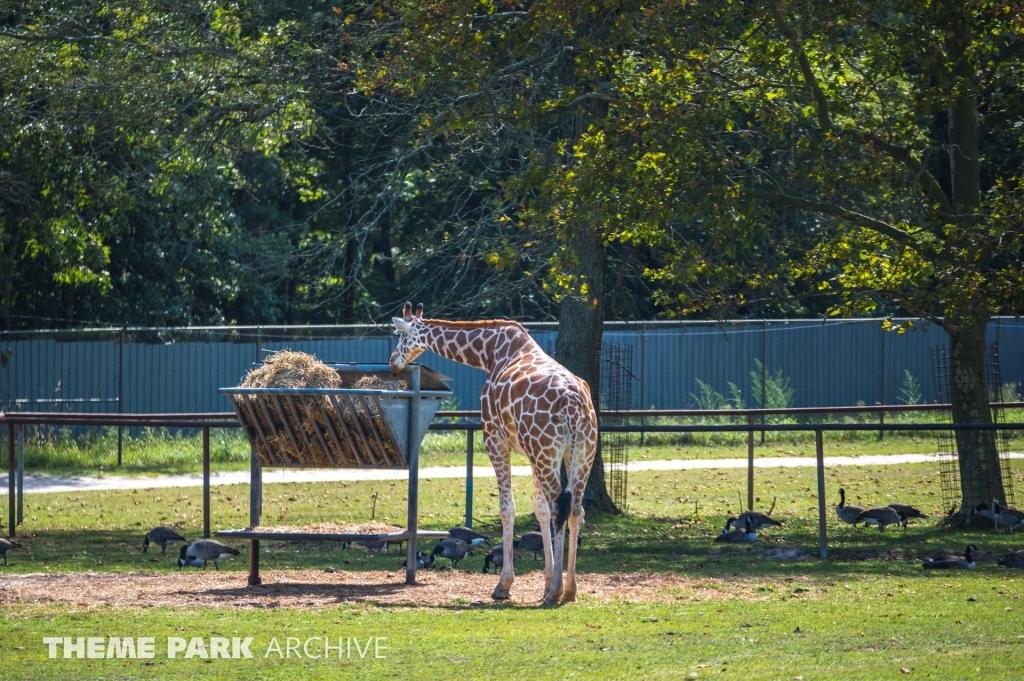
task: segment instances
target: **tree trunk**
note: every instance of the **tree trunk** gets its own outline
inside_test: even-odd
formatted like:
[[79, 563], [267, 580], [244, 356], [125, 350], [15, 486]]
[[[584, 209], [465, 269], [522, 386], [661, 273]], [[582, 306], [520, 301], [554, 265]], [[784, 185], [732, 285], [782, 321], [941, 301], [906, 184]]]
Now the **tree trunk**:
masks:
[[[595, 229], [579, 228], [568, 235], [568, 246], [577, 259], [572, 269], [578, 279], [573, 295], [568, 295], [562, 300], [556, 347], [557, 360], [573, 373], [587, 381], [595, 408], [600, 409], [600, 362], [603, 325], [603, 302], [605, 271], [605, 249], [600, 235]], [[603, 461], [599, 444], [585, 491], [583, 505], [587, 512], [619, 513], [607, 491]]]
[[[949, 384], [953, 423], [992, 423], [990, 403], [990, 387], [988, 383], [986, 330], [989, 319], [985, 318], [947, 329], [950, 341]], [[955, 432], [962, 496], [962, 504], [956, 523], [965, 522], [970, 516], [971, 509], [982, 503], [989, 504], [994, 499], [1006, 502], [996, 441], [996, 432], [989, 430], [961, 430]]]

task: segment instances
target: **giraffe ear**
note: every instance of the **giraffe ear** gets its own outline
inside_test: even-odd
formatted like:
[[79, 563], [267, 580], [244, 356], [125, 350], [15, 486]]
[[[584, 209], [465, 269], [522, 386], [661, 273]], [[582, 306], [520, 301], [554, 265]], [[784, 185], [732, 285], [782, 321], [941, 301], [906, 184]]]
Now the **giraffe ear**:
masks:
[[403, 308], [403, 318], [406, 320], [410, 320], [412, 317], [412, 306], [411, 302], [406, 302]]
[[404, 319], [397, 317], [393, 317], [392, 321], [397, 331], [404, 333], [408, 333], [412, 331], [412, 325]]
[[417, 305], [415, 317], [422, 319], [423, 315], [423, 311], [424, 307], [422, 303], [420, 303]]

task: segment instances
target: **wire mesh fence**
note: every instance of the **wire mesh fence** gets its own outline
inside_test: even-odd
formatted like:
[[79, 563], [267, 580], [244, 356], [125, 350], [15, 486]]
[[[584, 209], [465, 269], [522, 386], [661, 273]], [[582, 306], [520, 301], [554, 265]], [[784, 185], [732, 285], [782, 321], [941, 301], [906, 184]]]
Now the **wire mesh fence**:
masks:
[[[963, 499], [980, 499], [988, 503], [995, 494], [1003, 504], [1014, 505], [1014, 478], [1010, 453], [1010, 443], [1015, 432], [999, 431], [936, 431], [943, 508], [952, 513], [958, 509]], [[947, 344], [931, 347], [934, 398], [936, 403], [950, 403], [952, 396], [952, 385], [950, 348]], [[1002, 402], [1008, 396], [1002, 380], [1000, 357], [1000, 343], [987, 344], [984, 358], [989, 398], [992, 402]], [[992, 448], [998, 462], [1001, 493], [991, 490], [991, 483], [984, 466], [961, 467], [959, 452], [969, 450], [981, 452], [982, 459], [986, 448]], [[992, 423], [1008, 423], [1005, 409], [994, 407], [990, 409]], [[942, 423], [954, 421], [951, 412], [936, 412], [934, 421]], [[1014, 395], [1005, 401], [1014, 401]]]

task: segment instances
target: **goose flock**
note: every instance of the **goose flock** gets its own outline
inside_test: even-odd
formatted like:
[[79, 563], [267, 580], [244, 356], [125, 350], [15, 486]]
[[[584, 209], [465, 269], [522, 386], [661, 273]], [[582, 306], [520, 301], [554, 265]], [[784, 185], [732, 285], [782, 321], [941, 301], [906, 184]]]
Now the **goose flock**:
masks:
[[859, 524], [877, 526], [881, 532], [889, 525], [902, 525], [903, 529], [907, 529], [909, 521], [916, 518], [928, 518], [928, 515], [911, 505], [896, 503], [868, 509], [855, 505], [846, 504], [846, 498], [845, 489], [839, 488], [840, 501], [835, 507], [836, 516], [842, 521], [855, 527]]

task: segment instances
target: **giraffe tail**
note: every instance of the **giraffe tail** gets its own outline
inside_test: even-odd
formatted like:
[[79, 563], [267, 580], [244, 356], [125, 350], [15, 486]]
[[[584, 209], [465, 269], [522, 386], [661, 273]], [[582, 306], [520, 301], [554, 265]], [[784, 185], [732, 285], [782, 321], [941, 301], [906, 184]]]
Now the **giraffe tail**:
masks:
[[572, 508], [573, 498], [572, 490], [567, 488], [562, 491], [557, 499], [556, 506], [555, 533], [561, 533], [569, 517]]

